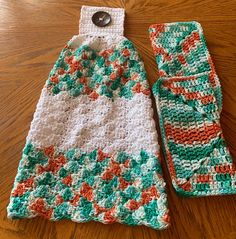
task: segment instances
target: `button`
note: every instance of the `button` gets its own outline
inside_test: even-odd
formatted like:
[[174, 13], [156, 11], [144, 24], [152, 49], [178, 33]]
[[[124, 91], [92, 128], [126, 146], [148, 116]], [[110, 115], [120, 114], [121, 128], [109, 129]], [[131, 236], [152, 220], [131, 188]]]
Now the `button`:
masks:
[[109, 13], [103, 11], [99, 11], [95, 13], [94, 13], [92, 17], [92, 21], [96, 26], [100, 27], [104, 27], [108, 25], [108, 23], [109, 25], [111, 21], [111, 17]]

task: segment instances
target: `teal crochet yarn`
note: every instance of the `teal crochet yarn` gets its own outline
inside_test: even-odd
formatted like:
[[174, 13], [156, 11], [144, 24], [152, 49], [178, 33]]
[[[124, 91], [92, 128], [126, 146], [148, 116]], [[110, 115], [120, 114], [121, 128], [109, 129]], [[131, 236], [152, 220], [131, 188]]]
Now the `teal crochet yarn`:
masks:
[[236, 194], [236, 179], [235, 166], [232, 160], [224, 138], [220, 124], [220, 114], [222, 107], [222, 94], [219, 80], [207, 48], [201, 25], [196, 22], [177, 22], [179, 23], [156, 24], [150, 26], [149, 31], [152, 45], [158, 66], [161, 78], [157, 80], [153, 87], [153, 92], [155, 96], [159, 117], [165, 156], [173, 185], [176, 191], [183, 196], [204, 196], [211, 195], [232, 194]]

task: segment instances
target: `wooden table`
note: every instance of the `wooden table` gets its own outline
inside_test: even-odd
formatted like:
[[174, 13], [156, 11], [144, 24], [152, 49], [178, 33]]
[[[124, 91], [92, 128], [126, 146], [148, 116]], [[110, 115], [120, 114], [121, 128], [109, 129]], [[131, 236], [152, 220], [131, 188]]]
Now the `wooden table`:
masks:
[[170, 179], [164, 163], [164, 176], [167, 181], [168, 200], [171, 213], [171, 227], [164, 231], [157, 231], [143, 226], [139, 227], [132, 227], [116, 224], [108, 225], [92, 222], [84, 224], [78, 224], [68, 221], [50, 222], [40, 218], [10, 221], [6, 216], [6, 208], [24, 143], [40, 93], [49, 72], [61, 49], [71, 36], [78, 33], [78, 28], [80, 8], [83, 4], [116, 7], [124, 7], [126, 11], [125, 34], [136, 46], [144, 60], [149, 81], [152, 85], [158, 77], [156, 65], [148, 37], [147, 29], [150, 24], [168, 22], [196, 20], [202, 24], [209, 48], [222, 84], [224, 99], [223, 111], [221, 117], [224, 134], [234, 159], [236, 155], [236, 49], [236, 1], [210, 0], [201, 1], [197, 0], [155, 0], [130, 0], [88, 1], [70, 0], [24, 1], [0, 0], [0, 91], [0, 134], [0, 179], [0, 239], [28, 239], [61, 238], [98, 239], [105, 238], [114, 239], [169, 238], [173, 239], [198, 238], [203, 239], [220, 238], [236, 238], [236, 196], [229, 196], [185, 199], [176, 195], [170, 183]]

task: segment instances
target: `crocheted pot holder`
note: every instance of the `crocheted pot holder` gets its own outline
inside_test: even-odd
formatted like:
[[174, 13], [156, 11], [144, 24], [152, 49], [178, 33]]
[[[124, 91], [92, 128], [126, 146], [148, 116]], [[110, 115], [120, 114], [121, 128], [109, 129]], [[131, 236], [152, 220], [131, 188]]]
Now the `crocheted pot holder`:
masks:
[[[167, 228], [169, 220], [166, 193], [159, 160], [159, 149], [151, 105], [149, 86], [147, 82], [143, 63], [132, 43], [123, 36], [124, 9], [89, 7], [84, 6], [81, 11], [80, 34], [73, 37], [63, 49], [51, 72], [40, 97], [23, 152], [8, 208], [8, 216], [12, 218], [31, 218], [37, 216], [43, 216], [51, 220], [68, 219], [78, 222], [86, 222], [92, 220], [107, 223], [119, 222], [130, 225], [146, 225], [156, 229]], [[100, 28], [92, 24], [91, 18], [94, 13], [101, 10], [109, 13], [112, 18], [112, 22], [108, 27]]]
[[235, 169], [224, 139], [220, 123], [220, 114], [222, 106], [222, 96], [220, 84], [207, 48], [201, 25], [196, 22], [179, 22], [177, 23], [157, 24], [150, 26], [149, 31], [152, 45], [158, 66], [161, 78], [154, 84], [153, 90], [156, 100], [166, 158], [173, 186], [177, 192], [184, 196], [201, 196], [227, 194], [231, 194], [236, 193], [236, 187], [235, 183], [236, 179]]

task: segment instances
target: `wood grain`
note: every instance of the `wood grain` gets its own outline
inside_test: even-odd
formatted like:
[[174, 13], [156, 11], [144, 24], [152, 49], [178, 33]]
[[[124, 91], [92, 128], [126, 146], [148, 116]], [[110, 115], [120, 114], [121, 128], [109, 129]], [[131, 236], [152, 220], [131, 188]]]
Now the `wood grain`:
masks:
[[84, 239], [105, 239], [127, 239], [136, 238], [140, 239], [169, 238], [192, 239], [215, 238], [236, 239], [236, 211], [235, 196], [230, 196], [186, 199], [177, 196], [171, 186], [169, 176], [164, 163], [164, 176], [167, 181], [168, 199], [171, 212], [171, 227], [164, 231], [157, 231], [143, 226], [139, 227], [130, 227], [118, 224], [108, 225], [92, 222], [84, 224], [78, 224], [69, 221], [49, 222], [41, 218], [30, 220], [26, 219], [12, 221], [6, 218], [6, 208], [21, 154], [35, 107], [46, 78], [62, 47], [73, 35], [78, 33], [78, 27], [80, 8], [83, 4], [100, 6], [121, 7], [126, 8], [125, 34], [136, 46], [144, 60], [150, 84], [152, 85], [158, 77], [155, 63], [147, 32], [148, 26], [153, 23], [196, 20], [202, 24], [209, 48], [221, 80], [224, 98], [224, 105], [221, 119], [224, 133], [233, 157], [236, 157], [236, 59], [236, 15], [236, 1], [222, 0], [155, 0], [125, 0], [121, 1], [109, 0], [94, 1], [64, 0], [39, 1], [19, 0], [0, 0], [0, 91], [0, 133], [0, 179], [0, 239], [44, 239], [48, 238], [59, 239], [79, 238]]

